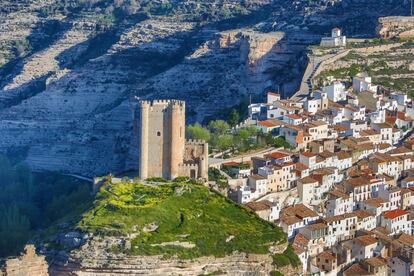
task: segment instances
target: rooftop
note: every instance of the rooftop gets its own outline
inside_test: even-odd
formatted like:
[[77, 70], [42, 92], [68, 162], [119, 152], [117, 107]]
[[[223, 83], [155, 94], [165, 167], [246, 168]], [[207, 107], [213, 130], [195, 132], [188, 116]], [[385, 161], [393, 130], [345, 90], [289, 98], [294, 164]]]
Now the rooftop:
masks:
[[360, 236], [355, 238], [354, 241], [357, 242], [362, 245], [365, 246], [371, 245], [377, 243], [377, 241], [374, 237], [367, 235], [363, 235], [365, 236]]
[[263, 201], [251, 202], [247, 203], [245, 206], [253, 210], [254, 211], [260, 211], [267, 210], [276, 205], [274, 204], [276, 203], [271, 202], [267, 200], [261, 200]]
[[382, 259], [384, 258], [376, 257], [372, 257], [363, 261], [370, 266], [375, 267], [379, 267], [386, 266], [387, 264], [386, 260]]
[[401, 216], [409, 214], [407, 213], [409, 212], [399, 209], [394, 209], [396, 210], [386, 211], [381, 214], [386, 218], [389, 219], [394, 219]]

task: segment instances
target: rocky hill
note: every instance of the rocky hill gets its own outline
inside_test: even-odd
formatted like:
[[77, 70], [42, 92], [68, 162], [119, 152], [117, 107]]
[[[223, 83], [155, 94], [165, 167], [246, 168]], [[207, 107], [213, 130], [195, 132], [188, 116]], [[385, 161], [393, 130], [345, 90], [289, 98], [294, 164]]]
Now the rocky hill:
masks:
[[133, 97], [152, 98], [179, 98], [187, 101], [189, 121], [199, 120], [220, 110], [234, 105], [250, 94], [261, 95], [264, 90], [281, 88], [285, 95], [295, 92], [299, 86], [302, 73], [306, 65], [306, 47], [315, 42], [333, 26], [344, 27], [347, 34], [358, 36], [374, 36], [378, 17], [392, 15], [405, 15], [408, 11], [408, 3], [394, 0], [332, 0], [310, 1], [259, 0], [159, 1], [41, 0], [4, 0], [0, 4], [0, 151], [23, 159], [35, 170], [56, 170], [81, 174], [87, 176], [136, 168], [137, 162], [133, 149], [132, 122]]
[[[135, 275], [139, 274], [152, 275], [199, 275], [212, 273], [234, 275], [268, 275], [274, 269], [273, 259], [283, 251], [291, 264], [290, 269], [294, 273], [293, 265], [300, 265], [300, 259], [288, 253], [286, 236], [279, 227], [261, 220], [252, 212], [229, 201], [224, 197], [203, 186], [187, 183], [167, 183], [155, 186], [129, 183], [112, 184], [108, 181], [100, 189], [93, 207], [85, 213], [72, 231], [65, 234], [52, 235], [45, 239], [52, 275]], [[285, 270], [290, 268], [283, 265], [280, 269]]]

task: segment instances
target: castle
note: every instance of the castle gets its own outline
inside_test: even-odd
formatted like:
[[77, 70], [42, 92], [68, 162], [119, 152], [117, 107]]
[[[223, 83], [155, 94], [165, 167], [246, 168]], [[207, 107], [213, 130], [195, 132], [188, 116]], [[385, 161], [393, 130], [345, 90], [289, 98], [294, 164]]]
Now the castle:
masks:
[[153, 101], [139, 101], [139, 116], [138, 114], [139, 138], [139, 178], [144, 179], [152, 177], [162, 177], [166, 179], [174, 179], [179, 176], [186, 176], [197, 179], [208, 179], [208, 143], [200, 140], [185, 140], [185, 102], [176, 100], [155, 100]]

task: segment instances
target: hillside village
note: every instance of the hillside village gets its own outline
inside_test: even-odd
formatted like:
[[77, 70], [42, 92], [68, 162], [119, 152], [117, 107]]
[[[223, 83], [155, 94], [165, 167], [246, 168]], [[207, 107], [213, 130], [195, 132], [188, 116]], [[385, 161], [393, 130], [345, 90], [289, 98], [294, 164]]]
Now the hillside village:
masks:
[[[409, 275], [414, 271], [414, 141], [412, 137], [414, 111], [413, 101], [404, 93], [388, 89], [374, 83], [368, 74], [360, 71], [349, 84], [333, 80], [331, 84], [309, 93], [295, 95], [289, 99], [282, 99], [279, 93], [267, 92], [267, 102], [250, 104], [249, 109], [249, 119], [260, 131], [284, 138], [291, 146], [291, 150], [281, 148], [261, 155], [220, 163], [220, 169], [227, 175], [229, 184], [228, 197], [254, 211], [262, 218], [282, 227], [302, 263], [303, 274], [332, 275]], [[329, 45], [335, 47], [344, 45]]]

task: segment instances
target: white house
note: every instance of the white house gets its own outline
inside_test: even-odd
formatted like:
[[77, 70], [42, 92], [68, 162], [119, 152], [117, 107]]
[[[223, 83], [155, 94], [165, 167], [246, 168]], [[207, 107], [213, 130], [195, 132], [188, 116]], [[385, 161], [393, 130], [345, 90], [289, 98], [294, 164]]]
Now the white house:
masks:
[[325, 47], [345, 47], [346, 45], [346, 36], [344, 36], [341, 34], [341, 30], [338, 28], [333, 28], [331, 32], [331, 37], [323, 37], [321, 40], [320, 46]]
[[356, 92], [370, 91], [376, 93], [378, 89], [378, 86], [372, 84], [372, 78], [368, 76], [368, 75], [364, 73], [361, 73], [359, 74], [353, 78], [353, 87]]
[[333, 190], [328, 193], [328, 198], [326, 202], [326, 215], [329, 216], [335, 216], [347, 213], [352, 212], [354, 203], [353, 202], [353, 198], [352, 194], [350, 195], [341, 192], [337, 190]]
[[323, 91], [326, 92], [329, 99], [330, 100], [334, 102], [345, 101], [347, 98], [347, 93], [345, 89], [345, 85], [343, 83], [339, 82], [335, 82], [331, 85], [327, 86], [323, 88]]
[[385, 227], [390, 233], [390, 235], [393, 235], [401, 233], [411, 234], [411, 220], [409, 220], [409, 213], [406, 211], [399, 209], [394, 209], [396, 210], [387, 211], [383, 212], [381, 216], [381, 226]]
[[318, 180], [313, 179], [311, 176], [308, 176], [299, 180], [298, 179], [298, 183], [297, 187], [300, 201], [304, 204], [310, 205], [314, 201], [320, 200], [322, 195], [321, 190], [320, 184], [319, 184]]

